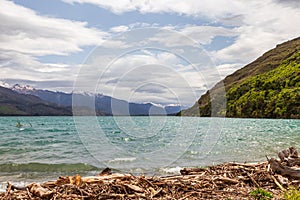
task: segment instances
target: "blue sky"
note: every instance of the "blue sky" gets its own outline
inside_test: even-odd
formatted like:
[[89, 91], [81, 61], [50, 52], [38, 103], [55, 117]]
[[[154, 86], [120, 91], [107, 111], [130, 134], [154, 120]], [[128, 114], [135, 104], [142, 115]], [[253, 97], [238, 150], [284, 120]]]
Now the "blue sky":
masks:
[[65, 91], [84, 91], [101, 93], [134, 102], [152, 102], [162, 104], [180, 104], [190, 106], [203, 93], [224, 77], [252, 61], [266, 51], [285, 41], [298, 37], [300, 33], [300, 3], [295, 0], [257, 0], [249, 1], [227, 0], [189, 0], [185, 1], [173, 0], [160, 1], [156, 0], [116, 1], [94, 0], [46, 0], [42, 1], [26, 0], [18, 0], [12, 1], [0, 0], [0, 52], [0, 71], [1, 79], [11, 84], [16, 83], [30, 84], [37, 88]]

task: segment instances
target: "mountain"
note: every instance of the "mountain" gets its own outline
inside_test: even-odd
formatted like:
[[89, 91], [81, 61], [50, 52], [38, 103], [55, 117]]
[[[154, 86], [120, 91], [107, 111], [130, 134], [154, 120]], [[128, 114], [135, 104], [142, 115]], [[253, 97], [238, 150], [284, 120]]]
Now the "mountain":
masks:
[[180, 111], [181, 107], [176, 105], [168, 106], [164, 107], [159, 105], [155, 105], [151, 103], [135, 103], [129, 102], [100, 94], [78, 93], [71, 93], [57, 92], [46, 90], [40, 90], [30, 87], [32, 86], [15, 84], [11, 89], [22, 94], [28, 94], [36, 96], [46, 101], [54, 103], [60, 106], [71, 107], [73, 103], [73, 99], [77, 100], [76, 101], [76, 113], [82, 115], [92, 114], [92, 110], [96, 110], [97, 115], [103, 115], [101, 116], [110, 115], [119, 115], [123, 116], [129, 115], [136, 116], [159, 115], [163, 115], [167, 114], [170, 115], [174, 115]]
[[[190, 116], [219, 116], [257, 118], [300, 118], [300, 37], [276, 46], [277, 47], [267, 52], [253, 62], [238, 70], [217, 84], [205, 94], [190, 108], [179, 113], [179, 115]], [[226, 96], [222, 92], [223, 85], [225, 86]], [[212, 103], [215, 109], [212, 114]], [[226, 98], [226, 101], [221, 100]]]
[[166, 112], [167, 113], [171, 115], [174, 114], [175, 115], [183, 109], [181, 108], [185, 108], [183, 107], [182, 107], [179, 105], [168, 105], [170, 106], [166, 106], [164, 107]]
[[55, 104], [47, 102], [35, 96], [31, 95], [21, 94], [10, 89], [0, 86], [0, 115], [3, 116], [11, 116], [15, 115], [22, 116], [39, 116], [68, 115], [72, 115], [71, 108], [61, 107]]

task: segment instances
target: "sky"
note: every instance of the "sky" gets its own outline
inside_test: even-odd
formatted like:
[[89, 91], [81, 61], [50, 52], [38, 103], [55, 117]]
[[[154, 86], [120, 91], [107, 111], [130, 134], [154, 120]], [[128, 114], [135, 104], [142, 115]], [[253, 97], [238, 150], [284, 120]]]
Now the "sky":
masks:
[[207, 90], [226, 76], [254, 60], [268, 50], [273, 48], [278, 44], [300, 36], [300, 0], [254, 0], [250, 1], [234, 0], [135, 0], [45, 0], [41, 1], [29, 0], [16, 0], [12, 1], [0, 0], [0, 80], [10, 83], [31, 84], [34, 88], [68, 92], [87, 92], [100, 93], [133, 102], [151, 102], [164, 105], [175, 104], [190, 106]]

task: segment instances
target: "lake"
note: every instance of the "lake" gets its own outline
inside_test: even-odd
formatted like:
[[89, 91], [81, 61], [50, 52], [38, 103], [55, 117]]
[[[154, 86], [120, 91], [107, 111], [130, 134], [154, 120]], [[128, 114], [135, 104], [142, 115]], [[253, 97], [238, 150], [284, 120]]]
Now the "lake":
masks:
[[[166, 175], [179, 173], [181, 167], [207, 166], [231, 161], [242, 162], [249, 162], [266, 161], [266, 157], [276, 157], [278, 151], [293, 146], [300, 148], [300, 120], [266, 119], [205, 118], [187, 117], [152, 116], [150, 117], [0, 117], [0, 190], [5, 190], [7, 180], [20, 185], [35, 181], [55, 180], [59, 175], [71, 175], [80, 174], [84, 176], [98, 174], [104, 167], [111, 167], [113, 171], [136, 174]], [[21, 123], [23, 127], [16, 127], [17, 122]]]

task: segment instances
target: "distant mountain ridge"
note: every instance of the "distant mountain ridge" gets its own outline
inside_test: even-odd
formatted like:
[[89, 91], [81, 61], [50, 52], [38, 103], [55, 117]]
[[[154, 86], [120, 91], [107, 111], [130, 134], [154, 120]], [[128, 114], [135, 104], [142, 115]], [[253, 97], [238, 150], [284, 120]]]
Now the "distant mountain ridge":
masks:
[[[205, 94], [190, 108], [179, 113], [179, 115], [190, 116], [224, 116], [225, 112], [227, 117], [272, 118], [300, 118], [300, 37], [276, 46], [277, 47], [267, 52], [253, 62], [238, 70], [217, 84]], [[225, 86], [226, 96], [226, 101], [223, 101], [224, 97], [222, 91], [223, 86]], [[217, 107], [212, 114], [212, 102]]]
[[58, 116], [68, 116], [72, 115], [72, 112], [70, 107], [62, 107], [57, 105], [53, 103], [47, 102], [35, 96], [31, 95], [20, 94], [17, 92], [7, 88], [0, 86], [0, 115], [3, 116]]
[[[97, 115], [105, 116], [118, 115], [125, 116], [129, 115], [136, 116], [159, 115], [174, 115], [181, 110], [181, 106], [164, 106], [155, 105], [151, 103], [133, 103], [100, 94], [78, 93], [78, 94], [59, 92], [58, 90], [57, 92], [46, 90], [42, 90], [36, 89], [28, 85], [23, 85], [17, 84], [10, 86], [2, 81], [2, 84], [16, 92], [20, 94], [31, 95], [38, 97], [43, 100], [57, 105], [63, 107], [72, 107], [73, 99], [76, 99], [76, 105], [79, 109], [76, 110], [77, 114], [83, 115], [87, 115], [91, 114], [95, 108]], [[87, 102], [92, 102], [95, 104], [87, 103]], [[79, 110], [81, 112], [77, 112]]]

